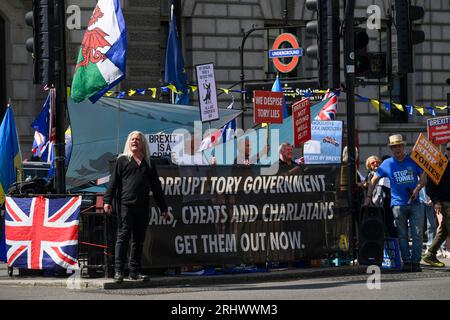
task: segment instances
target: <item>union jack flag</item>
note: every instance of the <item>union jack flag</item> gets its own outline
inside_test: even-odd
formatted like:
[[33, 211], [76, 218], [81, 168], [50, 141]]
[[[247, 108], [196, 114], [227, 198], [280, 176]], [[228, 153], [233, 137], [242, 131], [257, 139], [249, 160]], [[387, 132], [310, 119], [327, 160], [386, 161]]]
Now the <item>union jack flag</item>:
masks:
[[73, 270], [78, 268], [78, 228], [81, 200], [81, 196], [51, 199], [40, 196], [32, 198], [20, 198], [6, 197], [6, 204], [5, 227], [8, 266], [27, 269], [56, 269], [60, 267]]
[[320, 120], [325, 121], [334, 120], [336, 116], [338, 102], [338, 98], [339, 92], [332, 92], [328, 91], [324, 96], [323, 100], [322, 101], [328, 100], [323, 107], [319, 113], [316, 117], [315, 120]]

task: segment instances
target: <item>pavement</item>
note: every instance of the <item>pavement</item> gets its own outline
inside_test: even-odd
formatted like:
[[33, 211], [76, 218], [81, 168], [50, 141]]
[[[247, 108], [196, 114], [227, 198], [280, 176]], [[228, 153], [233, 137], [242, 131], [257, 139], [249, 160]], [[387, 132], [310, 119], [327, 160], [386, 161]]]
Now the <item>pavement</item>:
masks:
[[[248, 283], [278, 281], [298, 279], [306, 279], [324, 277], [341, 277], [367, 274], [367, 266], [362, 266], [357, 264], [334, 267], [315, 267], [272, 269], [266, 272], [241, 273], [235, 274], [207, 275], [160, 275], [154, 276], [150, 275], [150, 280], [147, 282], [126, 280], [120, 284], [114, 283], [113, 278], [95, 278], [81, 277], [79, 272], [69, 276], [56, 277], [28, 276], [19, 275], [17, 269], [14, 270], [13, 276], [9, 276], [6, 264], [0, 262], [0, 286], [30, 286], [34, 287], [41, 286], [83, 290], [84, 289], [122, 289], [191, 286], [225, 284]], [[438, 258], [447, 265], [443, 268], [434, 268], [422, 262], [423, 273], [439, 270], [446, 271], [450, 271], [450, 258]], [[391, 273], [402, 273], [398, 270], [381, 268], [382, 274]]]

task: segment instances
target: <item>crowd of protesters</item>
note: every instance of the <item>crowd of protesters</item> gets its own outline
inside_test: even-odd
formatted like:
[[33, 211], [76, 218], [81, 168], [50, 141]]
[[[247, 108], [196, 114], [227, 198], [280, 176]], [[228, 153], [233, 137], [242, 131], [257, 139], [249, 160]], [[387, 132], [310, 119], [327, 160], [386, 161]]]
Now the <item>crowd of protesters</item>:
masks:
[[[403, 271], [410, 272], [421, 272], [420, 260], [434, 267], [442, 267], [446, 265], [438, 260], [439, 256], [445, 258], [450, 257], [448, 253], [449, 247], [445, 245], [448, 235], [450, 216], [450, 169], [448, 165], [439, 185], [434, 184], [430, 179], [426, 179], [426, 173], [413, 161], [405, 150], [406, 143], [401, 135], [397, 134], [389, 137], [389, 147], [393, 156], [384, 156], [382, 161], [377, 155], [369, 156], [366, 160], [367, 175], [362, 186], [365, 191], [364, 205], [382, 208], [384, 215], [385, 233], [386, 237], [398, 238], [403, 265]], [[446, 147], [446, 155], [450, 160], [450, 142]], [[424, 234], [427, 240], [424, 244]]]

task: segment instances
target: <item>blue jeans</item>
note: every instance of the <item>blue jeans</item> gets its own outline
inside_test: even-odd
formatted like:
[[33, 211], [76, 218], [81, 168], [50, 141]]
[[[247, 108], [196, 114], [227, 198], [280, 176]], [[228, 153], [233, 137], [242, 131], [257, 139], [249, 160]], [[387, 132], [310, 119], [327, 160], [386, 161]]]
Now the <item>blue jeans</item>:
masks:
[[[400, 248], [403, 262], [415, 262], [420, 263], [422, 252], [423, 233], [424, 211], [423, 204], [418, 202], [414, 202], [410, 205], [404, 206], [393, 206], [392, 210], [394, 217], [394, 222], [397, 228]], [[411, 251], [409, 246], [408, 227], [408, 220], [411, 228], [412, 246]]]

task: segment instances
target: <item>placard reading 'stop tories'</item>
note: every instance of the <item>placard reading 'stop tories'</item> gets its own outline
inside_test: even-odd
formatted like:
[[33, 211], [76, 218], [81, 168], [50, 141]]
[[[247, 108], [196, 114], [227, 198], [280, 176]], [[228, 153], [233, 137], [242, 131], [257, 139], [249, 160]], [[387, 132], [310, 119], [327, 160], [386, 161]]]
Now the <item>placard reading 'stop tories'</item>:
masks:
[[426, 172], [430, 179], [432, 179], [435, 184], [438, 184], [448, 163], [447, 159], [434, 144], [429, 141], [423, 134], [420, 134], [412, 151], [411, 155], [411, 159], [414, 161]]

